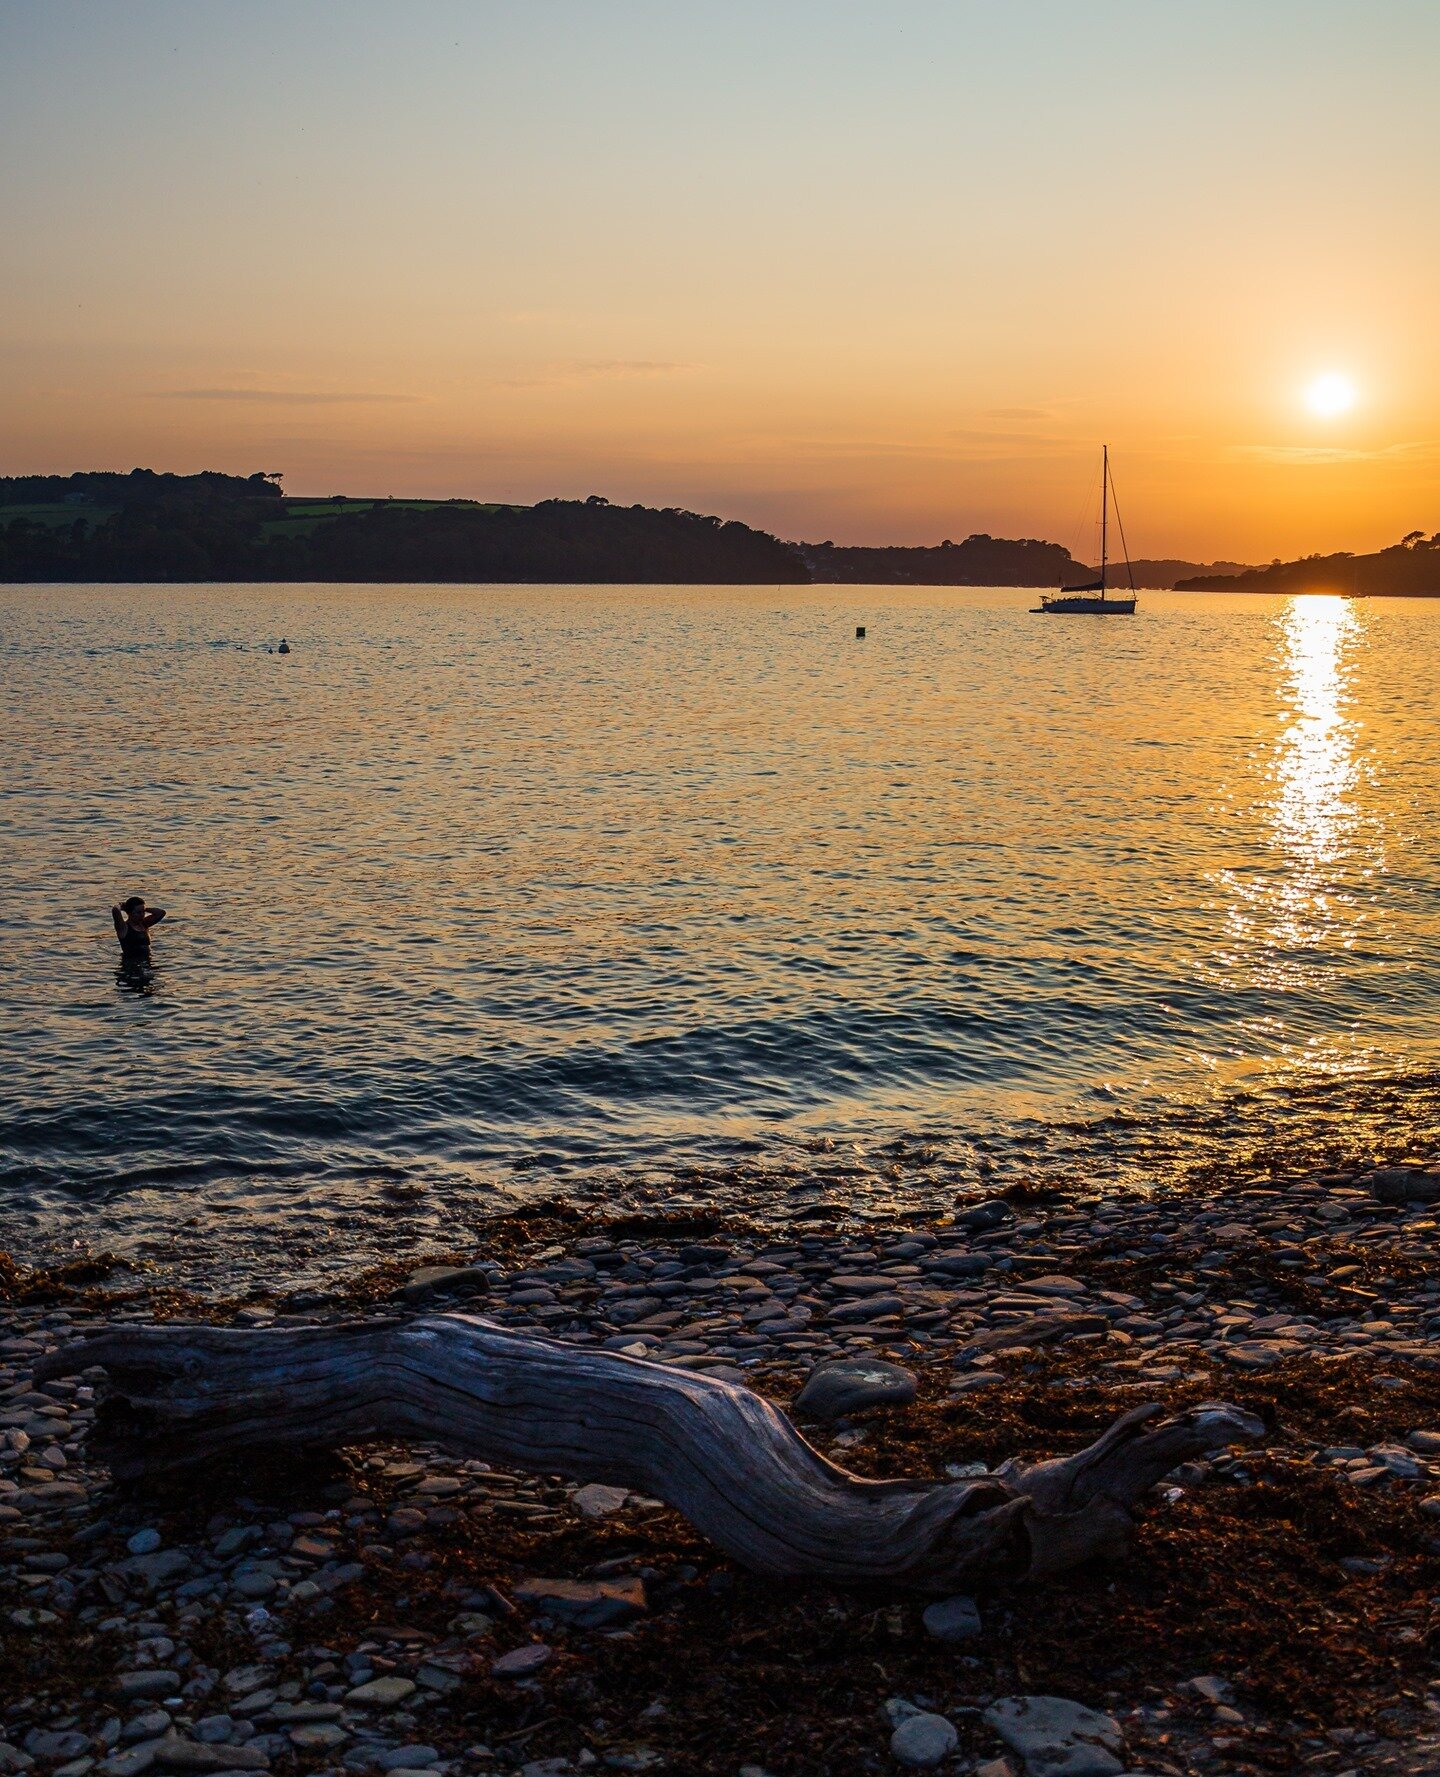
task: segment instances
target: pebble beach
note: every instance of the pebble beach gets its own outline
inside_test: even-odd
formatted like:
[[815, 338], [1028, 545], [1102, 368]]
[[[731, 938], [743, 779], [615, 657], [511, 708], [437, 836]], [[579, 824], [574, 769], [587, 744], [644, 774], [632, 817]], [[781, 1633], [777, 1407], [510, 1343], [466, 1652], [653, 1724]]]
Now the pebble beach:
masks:
[[[0, 1359], [0, 1772], [137, 1777], [144, 1771], [423, 1772], [439, 1777], [633, 1770], [754, 1777], [932, 1768], [992, 1777], [1084, 1777], [1084, 1773], [1419, 1772], [1440, 1768], [1440, 1670], [1430, 1652], [1440, 1574], [1440, 1283], [1431, 1280], [1440, 1166], [1416, 1158], [1385, 1166], [1123, 1201], [1030, 1185], [882, 1225], [802, 1218], [783, 1232], [686, 1214], [606, 1218], [547, 1201], [480, 1225], [462, 1244], [318, 1289], [206, 1298], [163, 1272], [90, 1255], [55, 1266], [6, 1265]], [[1127, 1556], [1051, 1583], [951, 1599], [766, 1580], [738, 1569], [661, 1501], [570, 1478], [509, 1473], [429, 1447], [358, 1447], [305, 1462], [258, 1447], [244, 1468], [146, 1489], [116, 1485], [86, 1445], [106, 1384], [102, 1371], [35, 1381], [40, 1358], [107, 1325], [187, 1318], [264, 1327], [467, 1312], [560, 1340], [708, 1373], [771, 1397], [824, 1453], [859, 1475], [955, 1478], [1080, 1447], [1131, 1405], [1229, 1399], [1264, 1419], [1261, 1443], [1179, 1468], [1153, 1491]]]

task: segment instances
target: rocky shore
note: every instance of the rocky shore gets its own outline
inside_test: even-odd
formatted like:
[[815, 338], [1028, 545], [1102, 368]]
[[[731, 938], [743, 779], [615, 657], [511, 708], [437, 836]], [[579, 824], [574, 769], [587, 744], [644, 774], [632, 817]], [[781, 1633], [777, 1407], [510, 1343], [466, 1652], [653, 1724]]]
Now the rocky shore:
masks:
[[[0, 1265], [0, 1777], [140, 1777], [141, 1772], [551, 1774], [612, 1770], [784, 1777], [929, 1768], [994, 1777], [1102, 1777], [1106, 1773], [1421, 1773], [1440, 1763], [1440, 1279], [1434, 1268], [1440, 1168], [1420, 1161], [1207, 1193], [1116, 1199], [1031, 1186], [886, 1224], [803, 1212], [785, 1233], [697, 1215], [603, 1219], [550, 1203], [490, 1222], [425, 1265], [373, 1269], [336, 1288], [209, 1299], [96, 1256], [45, 1270]], [[58, 1345], [117, 1322], [183, 1317], [261, 1325], [451, 1310], [742, 1381], [789, 1409], [816, 1446], [859, 1474], [947, 1477], [1080, 1447], [1129, 1405], [1230, 1399], [1265, 1418], [1263, 1446], [1179, 1469], [1155, 1492], [1124, 1561], [1049, 1584], [946, 1600], [778, 1582], [740, 1572], [660, 1501], [409, 1448], [364, 1446], [307, 1467], [267, 1458], [163, 1492], [123, 1492], [86, 1450], [104, 1375], [35, 1382], [35, 1362]]]

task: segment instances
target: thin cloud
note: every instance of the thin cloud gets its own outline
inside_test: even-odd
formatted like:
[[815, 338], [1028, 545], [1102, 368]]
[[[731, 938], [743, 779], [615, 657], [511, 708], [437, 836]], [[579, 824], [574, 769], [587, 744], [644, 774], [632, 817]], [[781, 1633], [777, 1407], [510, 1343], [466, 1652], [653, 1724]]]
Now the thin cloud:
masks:
[[1239, 444], [1231, 447], [1231, 454], [1253, 461], [1279, 465], [1319, 465], [1390, 461], [1400, 459], [1425, 459], [1435, 454], [1436, 447], [1432, 443], [1417, 441], [1389, 445], [1371, 449], [1301, 445], [1289, 446], [1262, 444]]
[[984, 410], [983, 417], [994, 419], [1012, 421], [1037, 421], [1052, 417], [1049, 411], [1037, 408], [1021, 407], [998, 407]]
[[622, 359], [601, 360], [565, 360], [543, 365], [530, 372], [497, 381], [494, 386], [508, 388], [528, 388], [576, 384], [605, 379], [639, 379], [664, 377], [689, 373], [700, 368], [696, 364], [684, 362]]
[[298, 391], [231, 387], [227, 388], [201, 388], [151, 392], [154, 398], [168, 400], [234, 402], [303, 405], [370, 404], [379, 403], [411, 403], [419, 398], [409, 395], [361, 392]]

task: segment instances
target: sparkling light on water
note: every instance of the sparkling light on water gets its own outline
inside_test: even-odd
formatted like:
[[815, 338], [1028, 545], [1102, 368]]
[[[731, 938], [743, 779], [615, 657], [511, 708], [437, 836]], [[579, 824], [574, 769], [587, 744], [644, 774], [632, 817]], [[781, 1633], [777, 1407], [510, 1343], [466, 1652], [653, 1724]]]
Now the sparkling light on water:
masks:
[[1356, 812], [1352, 799], [1357, 777], [1356, 746], [1358, 726], [1349, 710], [1349, 654], [1355, 645], [1359, 624], [1353, 603], [1339, 597], [1296, 597], [1283, 614], [1287, 679], [1284, 687], [1293, 717], [1281, 736], [1275, 767], [1278, 790], [1274, 811], [1277, 842], [1285, 849], [1291, 867], [1277, 903], [1291, 941], [1317, 941], [1336, 932], [1337, 904], [1331, 873], [1355, 838]]
[[[397, 1175], [433, 1210], [498, 1200], [518, 1181], [536, 1191], [698, 1164], [759, 1168], [778, 1192], [812, 1140], [863, 1149], [843, 1187], [856, 1200], [919, 1189], [914, 1152], [934, 1152], [937, 1179], [975, 1178], [979, 1143], [1114, 1171], [1120, 1140], [1173, 1168], [1188, 1154], [1232, 1155], [1267, 1113], [1189, 1116], [1238, 1086], [1258, 1095], [1314, 1090], [1314, 1115], [1333, 1131], [1335, 1082], [1388, 1075], [1415, 1106], [1417, 1074], [1440, 1061], [1440, 691], [1435, 603], [1148, 593], [1135, 621], [1058, 623], [1029, 616], [1025, 591], [951, 588], [176, 587], [10, 588], [0, 595], [0, 690], [10, 727], [0, 757], [0, 916], [9, 967], [0, 1006], [0, 1217], [40, 1227], [70, 1204], [90, 1239], [165, 1220], [167, 1203], [250, 1226], [318, 1191], [317, 1226], [382, 1209]], [[166, 906], [152, 995], [117, 984], [109, 902], [134, 891]]]

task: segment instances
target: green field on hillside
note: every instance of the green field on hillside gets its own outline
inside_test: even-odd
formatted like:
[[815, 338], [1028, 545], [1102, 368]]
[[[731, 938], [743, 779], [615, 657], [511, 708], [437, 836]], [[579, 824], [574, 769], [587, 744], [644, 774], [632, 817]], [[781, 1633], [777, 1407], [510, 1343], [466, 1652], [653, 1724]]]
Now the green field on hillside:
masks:
[[[427, 510], [454, 506], [489, 514], [506, 508], [501, 505], [459, 499], [446, 501], [414, 499], [299, 497], [271, 503], [277, 508], [261, 522], [259, 534], [266, 539], [302, 536], [340, 517], [367, 513], [380, 509]], [[121, 509], [117, 504], [35, 503], [0, 504], [0, 528], [21, 519], [50, 528], [68, 528], [80, 520], [88, 530], [101, 525]]]
[[502, 509], [501, 505], [458, 499], [446, 501], [415, 499], [312, 497], [285, 497], [279, 514], [266, 520], [261, 530], [267, 538], [303, 535], [339, 517], [383, 509], [428, 510], [450, 506], [467, 508], [479, 512], [494, 512]]
[[69, 504], [59, 502], [55, 503], [34, 503], [0, 504], [0, 527], [19, 520], [25, 520], [53, 528], [68, 527], [81, 519], [88, 529], [103, 523], [119, 509], [116, 505]]

